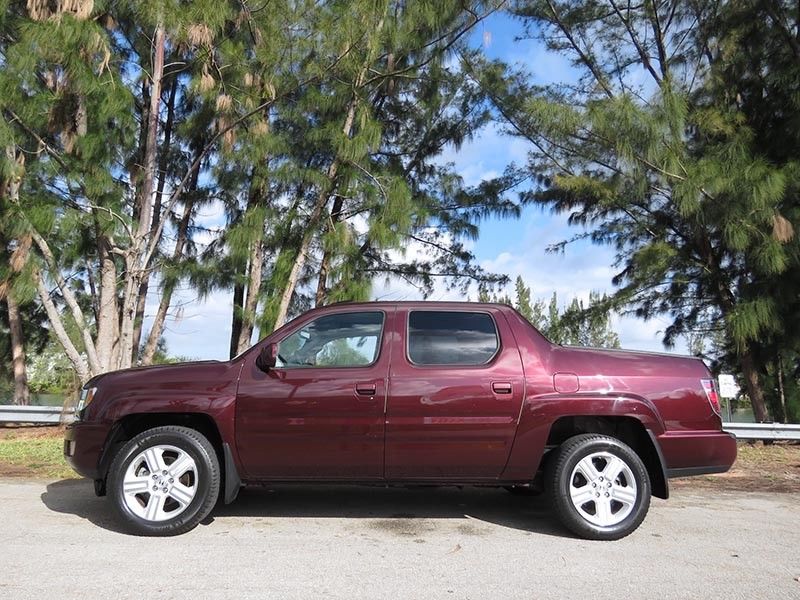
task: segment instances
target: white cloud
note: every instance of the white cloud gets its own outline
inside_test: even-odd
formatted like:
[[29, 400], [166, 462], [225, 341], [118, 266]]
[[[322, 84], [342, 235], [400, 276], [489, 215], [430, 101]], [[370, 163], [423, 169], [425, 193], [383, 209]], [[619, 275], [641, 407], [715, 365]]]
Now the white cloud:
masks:
[[[564, 252], [555, 254], [545, 252], [548, 246], [580, 231], [577, 227], [568, 227], [566, 215], [541, 214], [530, 220], [523, 238], [517, 242], [509, 241], [504, 249], [493, 258], [482, 261], [481, 266], [490, 271], [507, 274], [513, 280], [520, 275], [536, 297], [547, 301], [555, 291], [562, 307], [576, 298], [587, 301], [591, 291], [611, 294], [616, 290], [611, 281], [617, 270], [613, 267], [614, 253], [610, 248], [594, 245], [587, 241], [577, 242], [573, 245], [567, 245]], [[670, 322], [665, 318], [656, 318], [646, 321], [631, 315], [614, 315], [612, 322], [624, 348], [659, 351], [665, 350], [662, 343], [663, 333]], [[686, 352], [686, 344], [680, 339], [672, 351], [681, 353]], [[513, 284], [506, 290], [513, 298]], [[526, 215], [530, 219], [530, 211], [526, 211]]]
[[440, 163], [453, 163], [457, 172], [464, 180], [465, 185], [472, 186], [479, 184], [483, 181], [497, 177], [511, 163], [523, 164], [527, 161], [528, 151], [525, 141], [505, 133], [500, 125], [492, 123], [480, 130], [475, 137], [467, 141], [457, 148], [452, 145], [447, 145], [439, 158]]
[[537, 41], [529, 55], [521, 58], [520, 62], [532, 71], [534, 81], [538, 84], [543, 85], [562, 83], [573, 84], [577, 82], [579, 73], [564, 54], [549, 50], [543, 43]]
[[[173, 356], [181, 356], [194, 359], [227, 359], [228, 355], [232, 313], [232, 292], [228, 290], [215, 291], [205, 298], [200, 300], [195, 291], [186, 286], [178, 288], [173, 294], [171, 305], [163, 333], [169, 354]], [[143, 331], [143, 338], [148, 334], [161, 297], [157, 282], [152, 282], [148, 293]]]

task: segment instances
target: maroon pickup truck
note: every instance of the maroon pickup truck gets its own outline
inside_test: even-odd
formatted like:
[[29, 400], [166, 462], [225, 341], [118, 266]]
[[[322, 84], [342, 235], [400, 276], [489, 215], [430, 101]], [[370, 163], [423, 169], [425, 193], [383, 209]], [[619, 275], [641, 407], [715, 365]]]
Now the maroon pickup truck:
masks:
[[562, 523], [579, 537], [616, 540], [637, 529], [648, 511], [651, 495], [667, 499], [669, 477], [724, 472], [736, 458], [735, 438], [722, 431], [715, 383], [702, 361], [694, 358], [649, 353], [564, 347], [552, 344], [513, 308], [494, 304], [410, 302], [335, 304], [300, 316], [233, 360], [140, 368], [99, 375], [86, 384], [66, 435], [63, 453], [76, 472], [94, 480], [97, 495], [107, 494], [132, 532], [150, 535], [174, 535], [190, 530], [209, 514], [219, 498], [232, 503], [241, 486], [278, 482], [344, 482], [385, 485], [491, 485], [522, 493], [546, 490]]

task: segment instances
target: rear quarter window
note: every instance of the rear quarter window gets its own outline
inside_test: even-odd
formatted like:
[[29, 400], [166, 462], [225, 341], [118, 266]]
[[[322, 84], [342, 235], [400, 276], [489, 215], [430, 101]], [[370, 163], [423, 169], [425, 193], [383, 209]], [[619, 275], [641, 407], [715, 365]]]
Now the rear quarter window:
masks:
[[488, 313], [460, 311], [410, 311], [408, 319], [407, 352], [409, 360], [416, 365], [443, 365], [472, 366], [482, 365], [490, 362], [499, 349], [499, 338], [494, 320]]

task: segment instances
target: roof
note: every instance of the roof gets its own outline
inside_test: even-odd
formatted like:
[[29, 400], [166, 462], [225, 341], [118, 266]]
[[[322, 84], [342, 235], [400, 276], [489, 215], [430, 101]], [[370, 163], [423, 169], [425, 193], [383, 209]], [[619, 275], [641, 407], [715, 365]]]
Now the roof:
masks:
[[379, 305], [380, 306], [434, 306], [438, 308], [446, 307], [461, 308], [489, 307], [498, 308], [513, 308], [508, 305], [503, 303], [490, 303], [463, 301], [439, 301], [417, 300], [408, 300], [392, 301], [383, 300], [379, 301], [371, 301], [361, 302], [343, 301], [321, 306], [316, 308], [323, 308], [337, 306], [341, 306], [366, 307]]

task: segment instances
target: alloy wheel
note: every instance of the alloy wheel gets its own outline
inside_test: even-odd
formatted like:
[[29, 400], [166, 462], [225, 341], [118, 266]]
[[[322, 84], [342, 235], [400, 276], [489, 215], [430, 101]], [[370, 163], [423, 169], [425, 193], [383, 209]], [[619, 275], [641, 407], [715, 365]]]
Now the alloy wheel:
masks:
[[572, 470], [569, 488], [569, 494], [573, 505], [581, 516], [587, 521], [599, 527], [610, 527], [619, 524], [633, 511], [637, 498], [637, 486], [631, 469], [622, 459], [608, 452], [594, 452], [581, 459]]
[[198, 469], [195, 460], [185, 451], [171, 445], [156, 445], [147, 448], [135, 456], [126, 469], [123, 479], [123, 499], [128, 509], [134, 514], [147, 521], [156, 522], [169, 520], [183, 513], [195, 497], [198, 489]]

